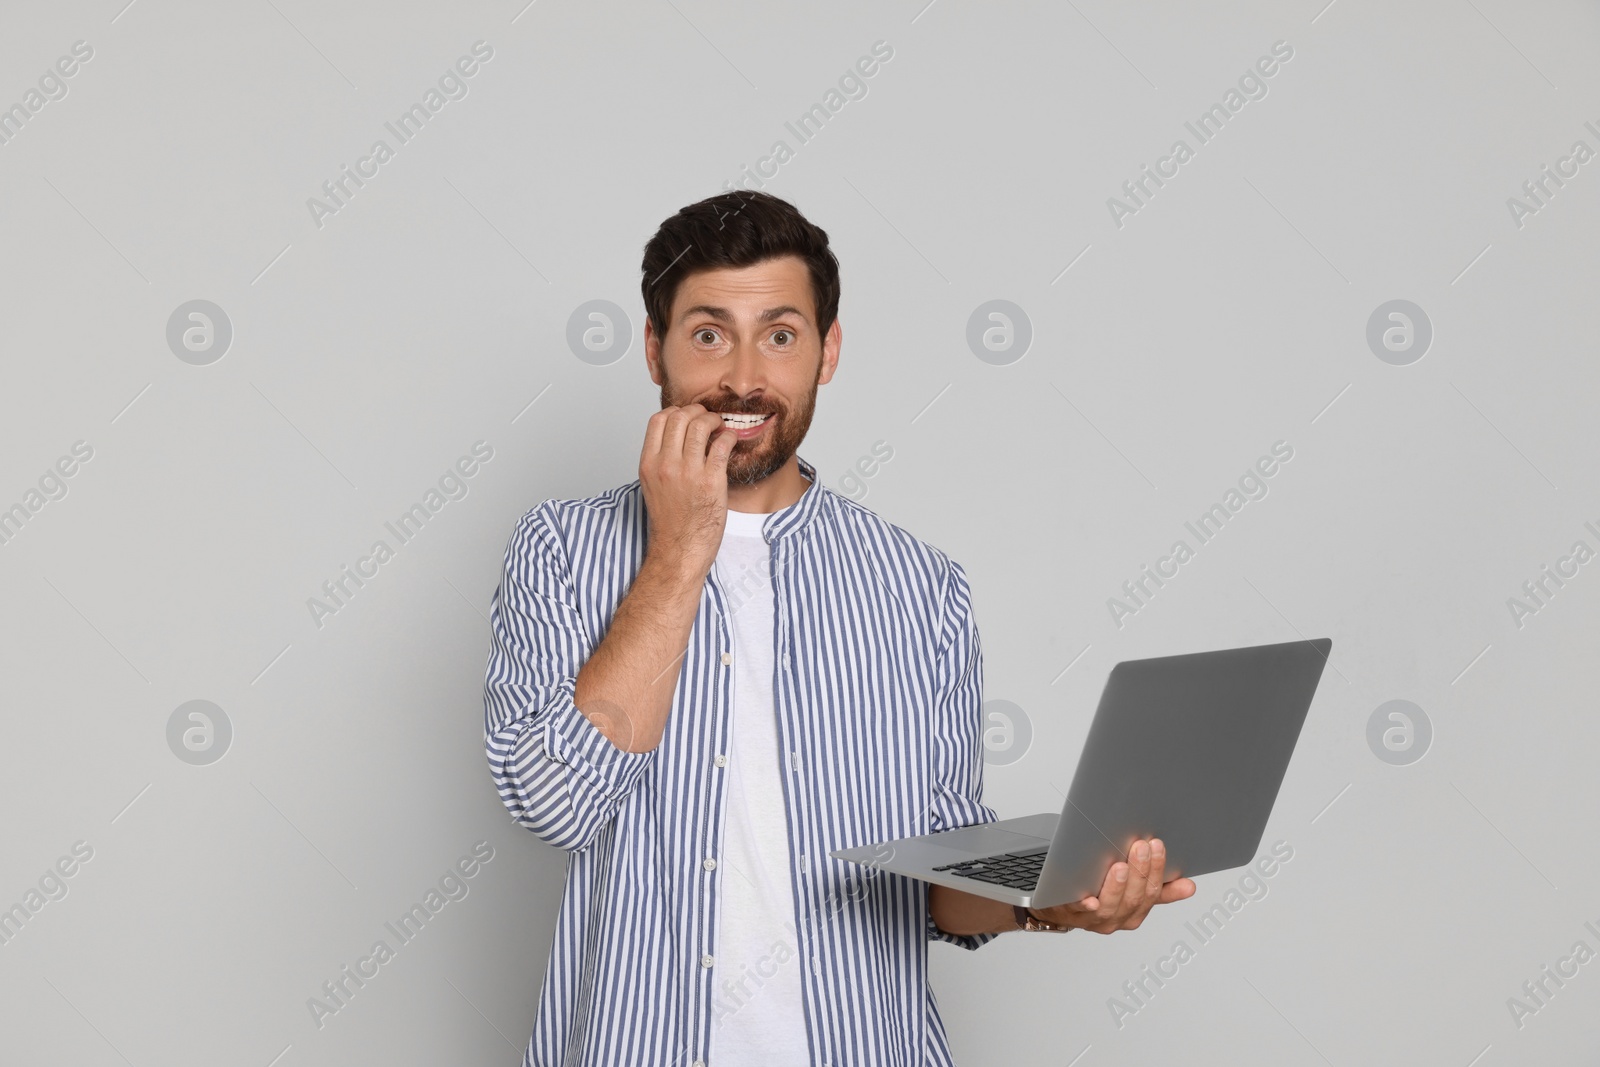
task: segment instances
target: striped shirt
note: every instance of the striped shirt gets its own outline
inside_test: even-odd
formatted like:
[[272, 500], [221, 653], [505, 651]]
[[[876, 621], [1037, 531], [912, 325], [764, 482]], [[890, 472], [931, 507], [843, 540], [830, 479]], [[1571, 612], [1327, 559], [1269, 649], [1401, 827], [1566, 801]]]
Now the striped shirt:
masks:
[[[567, 853], [565, 889], [524, 1067], [706, 1066], [725, 976], [718, 973], [716, 931], [733, 679], [728, 599], [713, 570], [705, 580], [661, 743], [648, 753], [629, 753], [612, 745], [574, 706], [575, 676], [601, 640], [644, 559], [648, 519], [638, 480], [592, 498], [546, 501], [522, 516], [511, 535], [493, 605], [485, 693], [485, 744], [495, 788], [515, 821]], [[789, 880], [811, 1063], [839, 1067], [948, 1065], [954, 1063], [927, 975], [927, 942], [936, 938], [974, 950], [996, 935], [952, 936], [933, 925], [923, 882], [830, 858], [828, 851], [995, 820], [982, 798], [982, 655], [964, 570], [948, 556], [818, 482], [815, 468], [801, 457], [797, 465], [810, 483], [799, 500], [766, 520], [774, 598], [774, 691], [790, 860]]]

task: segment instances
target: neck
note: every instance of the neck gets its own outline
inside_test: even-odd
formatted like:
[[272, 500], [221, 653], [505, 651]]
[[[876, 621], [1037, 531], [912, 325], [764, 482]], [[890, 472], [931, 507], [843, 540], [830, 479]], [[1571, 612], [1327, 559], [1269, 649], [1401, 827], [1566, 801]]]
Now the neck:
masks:
[[798, 501], [810, 484], [800, 470], [796, 456], [791, 456], [787, 462], [774, 473], [756, 484], [745, 486], [730, 486], [728, 492], [728, 508], [733, 511], [753, 513], [770, 513], [789, 507]]

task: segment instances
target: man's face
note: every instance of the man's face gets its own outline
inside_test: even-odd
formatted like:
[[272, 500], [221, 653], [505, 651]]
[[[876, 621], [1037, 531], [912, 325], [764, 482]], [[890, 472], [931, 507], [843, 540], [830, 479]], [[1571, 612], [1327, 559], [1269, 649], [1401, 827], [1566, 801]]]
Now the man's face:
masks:
[[810, 428], [817, 387], [831, 379], [837, 361], [841, 334], [837, 319], [824, 337], [818, 332], [809, 273], [799, 256], [781, 256], [739, 269], [719, 268], [690, 274], [679, 283], [666, 333], [658, 338], [647, 320], [646, 353], [653, 381], [660, 385], [662, 408], [698, 402], [709, 411], [727, 415], [765, 415], [761, 424], [741, 429], [728, 463], [728, 485], [754, 485], [787, 464]]

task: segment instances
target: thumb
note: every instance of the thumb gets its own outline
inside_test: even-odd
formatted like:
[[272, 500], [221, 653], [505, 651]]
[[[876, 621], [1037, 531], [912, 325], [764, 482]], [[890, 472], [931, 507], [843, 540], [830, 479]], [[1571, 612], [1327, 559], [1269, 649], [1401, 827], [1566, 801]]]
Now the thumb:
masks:
[[724, 427], [718, 429], [713, 436], [708, 454], [708, 459], [715, 468], [724, 469], [737, 441], [737, 435], [736, 431]]

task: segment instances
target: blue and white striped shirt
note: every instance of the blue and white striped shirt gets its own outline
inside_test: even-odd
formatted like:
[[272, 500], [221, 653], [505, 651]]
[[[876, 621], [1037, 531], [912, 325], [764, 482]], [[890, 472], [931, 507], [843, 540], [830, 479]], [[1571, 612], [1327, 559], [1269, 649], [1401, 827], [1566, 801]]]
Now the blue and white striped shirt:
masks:
[[[568, 854], [564, 896], [524, 1067], [708, 1064], [718, 985], [716, 930], [721, 850], [732, 686], [728, 601], [713, 572], [706, 579], [661, 743], [648, 753], [617, 749], [575, 708], [574, 684], [642, 564], [649, 527], [638, 480], [587, 500], [548, 500], [521, 517], [510, 539], [493, 605], [485, 694], [486, 755], [501, 799], [516, 821]], [[771, 515], [763, 529], [773, 557], [775, 700], [791, 865], [790, 877], [811, 1062], [836, 1067], [951, 1065], [953, 1061], [927, 975], [927, 942], [931, 937], [975, 949], [996, 935], [951, 936], [932, 924], [925, 883], [829, 858], [831, 850], [995, 820], [982, 798], [982, 657], [965, 571], [945, 554], [819, 483], [814, 466], [798, 459], [809, 484], [798, 502]]]

